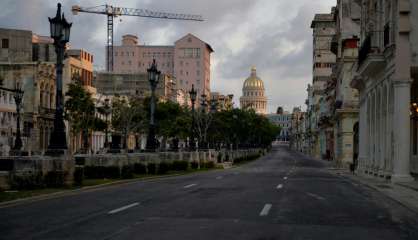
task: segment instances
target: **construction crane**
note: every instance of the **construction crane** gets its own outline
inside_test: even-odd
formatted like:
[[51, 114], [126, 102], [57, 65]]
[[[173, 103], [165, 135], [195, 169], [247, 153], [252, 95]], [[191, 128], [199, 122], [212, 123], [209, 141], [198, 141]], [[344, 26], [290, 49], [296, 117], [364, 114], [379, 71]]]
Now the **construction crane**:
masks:
[[144, 9], [139, 9], [119, 7], [114, 7], [110, 5], [103, 5], [92, 7], [82, 7], [75, 4], [72, 8], [72, 14], [76, 15], [80, 12], [98, 14], [107, 15], [107, 71], [112, 72], [113, 70], [113, 50], [114, 18], [121, 16], [133, 16], [151, 18], [169, 19], [180, 20], [199, 21], [203, 21], [203, 17], [199, 15], [185, 14], [181, 14], [162, 12], [152, 11]]

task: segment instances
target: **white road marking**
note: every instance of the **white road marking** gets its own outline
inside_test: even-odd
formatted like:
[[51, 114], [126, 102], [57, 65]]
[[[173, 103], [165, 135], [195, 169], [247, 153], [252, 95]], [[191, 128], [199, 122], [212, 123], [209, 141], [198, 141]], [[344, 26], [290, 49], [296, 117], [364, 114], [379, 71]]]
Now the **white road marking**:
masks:
[[198, 184], [190, 184], [183, 187], [184, 188], [190, 188], [197, 185]]
[[270, 210], [272, 206], [272, 204], [265, 204], [262, 210], [259, 215], [262, 216], [266, 216], [268, 215]]
[[289, 178], [287, 177], [282, 178], [285, 180], [286, 180]]
[[308, 195], [319, 200], [324, 200], [326, 199], [316, 194], [310, 193], [308, 191], [307, 195]]
[[130, 204], [116, 209], [109, 211], [108, 214], [115, 214], [122, 211], [126, 210], [135, 206], [136, 206], [140, 204], [137, 202]]
[[279, 184], [277, 187], [277, 189], [279, 189], [283, 188], [283, 184]]
[[223, 177], [224, 176], [220, 176], [216, 177], [216, 179], [222, 179]]

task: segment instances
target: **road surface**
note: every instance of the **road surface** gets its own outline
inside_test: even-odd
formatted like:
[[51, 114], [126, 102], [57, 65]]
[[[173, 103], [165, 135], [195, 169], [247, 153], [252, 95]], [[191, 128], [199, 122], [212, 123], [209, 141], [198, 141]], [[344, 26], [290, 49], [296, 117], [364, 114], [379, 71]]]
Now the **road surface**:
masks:
[[337, 175], [327, 163], [311, 159], [282, 146], [276, 146], [268, 155], [241, 167], [149, 181], [142, 181], [83, 192], [73, 195], [12, 206], [0, 209], [0, 239], [156, 239], [160, 240], [169, 239], [240, 239], [268, 240], [283, 239], [369, 239], [418, 239], [418, 216], [377, 192], [341, 176]]

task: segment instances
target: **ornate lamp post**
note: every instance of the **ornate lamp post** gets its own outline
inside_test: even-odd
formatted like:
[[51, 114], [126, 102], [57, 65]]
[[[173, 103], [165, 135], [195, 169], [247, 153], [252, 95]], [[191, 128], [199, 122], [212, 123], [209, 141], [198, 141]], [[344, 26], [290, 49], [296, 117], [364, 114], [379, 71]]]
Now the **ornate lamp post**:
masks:
[[108, 117], [110, 113], [111, 109], [109, 104], [109, 100], [107, 97], [105, 100], [104, 107], [105, 119], [106, 125], [105, 134], [105, 138], [104, 147], [107, 148], [109, 147], [108, 134], [109, 124]]
[[65, 129], [65, 125], [63, 117], [64, 110], [62, 86], [63, 85], [62, 81], [63, 65], [64, 55], [66, 43], [70, 42], [69, 41], [70, 35], [70, 31], [72, 23], [68, 23], [65, 18], [63, 13], [61, 16], [61, 5], [62, 4], [58, 3], [58, 7], [56, 15], [54, 18], [48, 18], [50, 23], [50, 30], [51, 36], [54, 40], [55, 51], [57, 56], [56, 69], [56, 105], [54, 123], [54, 128], [50, 139], [50, 143], [48, 147], [48, 154], [63, 154], [67, 147], [66, 134]]
[[16, 136], [14, 145], [11, 149], [18, 154], [19, 154], [20, 151], [23, 145], [22, 143], [20, 127], [20, 115], [22, 103], [24, 92], [19, 84], [16, 84], [15, 88], [11, 89], [3, 87], [1, 81], [0, 84], [0, 90], [8, 91], [13, 93], [14, 101], [15, 99], [17, 117], [16, 128]]
[[157, 86], [160, 79], [161, 72], [159, 71], [158, 71], [156, 63], [154, 59], [152, 64], [150, 68], [147, 69], [148, 75], [148, 79], [150, 84], [151, 90], [150, 114], [150, 121], [148, 134], [147, 139], [146, 147], [147, 151], [155, 151], [157, 146], [156, 147], [155, 128], [155, 120], [154, 118], [156, 103], [155, 91]]
[[190, 151], [194, 151], [196, 147], [195, 142], [195, 104], [197, 95], [197, 91], [194, 89], [194, 85], [192, 85], [192, 89], [189, 92], [190, 97], [192, 106], [192, 120], [191, 133], [189, 141], [189, 147]]
[[21, 90], [20, 86], [16, 86], [16, 88], [14, 91], [14, 98], [16, 106], [17, 117], [16, 130], [16, 136], [15, 143], [13, 149], [13, 150], [18, 151], [20, 151], [22, 147], [23, 143], [22, 145], [20, 126], [20, 117], [21, 107], [24, 93], [25, 92]]

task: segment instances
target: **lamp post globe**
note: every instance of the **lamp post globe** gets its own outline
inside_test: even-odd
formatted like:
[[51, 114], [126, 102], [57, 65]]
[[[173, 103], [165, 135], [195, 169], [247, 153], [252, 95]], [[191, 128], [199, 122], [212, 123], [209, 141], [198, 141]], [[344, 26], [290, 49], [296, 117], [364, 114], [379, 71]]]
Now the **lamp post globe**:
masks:
[[64, 108], [63, 85], [62, 80], [63, 70], [63, 66], [64, 54], [66, 45], [69, 41], [70, 35], [70, 30], [73, 23], [68, 23], [64, 16], [61, 12], [61, 5], [62, 4], [58, 3], [56, 16], [53, 18], [48, 18], [50, 23], [50, 32], [51, 36], [54, 40], [54, 44], [55, 50], [57, 56], [56, 61], [56, 105], [54, 121], [54, 128], [50, 138], [50, 142], [48, 148], [47, 155], [57, 155], [64, 154], [67, 148], [67, 144], [65, 126], [63, 114], [64, 114]]
[[155, 134], [155, 119], [154, 115], [155, 115], [156, 102], [155, 91], [157, 86], [160, 79], [161, 73], [162, 72], [158, 71], [157, 66], [155, 59], [154, 58], [152, 65], [147, 70], [149, 83], [150, 83], [151, 92], [150, 111], [150, 121], [148, 134], [147, 138], [146, 149], [148, 151], [153, 152], [156, 150], [157, 146]]
[[196, 147], [195, 140], [195, 104], [197, 95], [197, 91], [194, 88], [194, 84], [192, 84], [192, 88], [189, 92], [190, 97], [191, 101], [192, 117], [192, 122], [190, 134], [189, 145], [189, 150], [191, 151], [195, 151]]
[[16, 136], [15, 143], [13, 147], [13, 150], [18, 151], [20, 151], [23, 145], [22, 142], [21, 136], [20, 125], [21, 117], [20, 117], [22, 101], [23, 99], [24, 91], [22, 91], [20, 87], [16, 87], [14, 91], [14, 95], [13, 96], [15, 101], [16, 107], [17, 118], [16, 125]]

